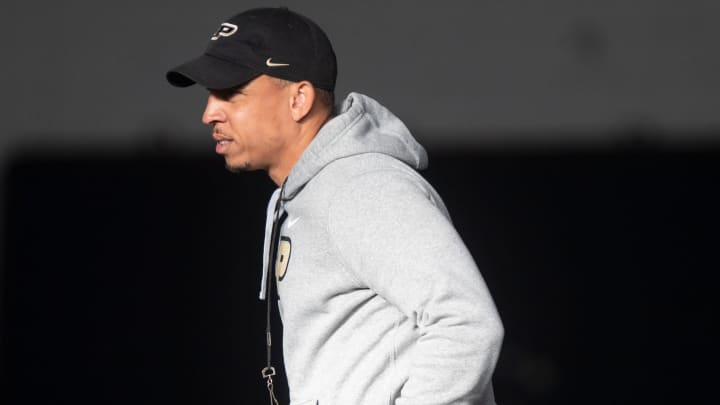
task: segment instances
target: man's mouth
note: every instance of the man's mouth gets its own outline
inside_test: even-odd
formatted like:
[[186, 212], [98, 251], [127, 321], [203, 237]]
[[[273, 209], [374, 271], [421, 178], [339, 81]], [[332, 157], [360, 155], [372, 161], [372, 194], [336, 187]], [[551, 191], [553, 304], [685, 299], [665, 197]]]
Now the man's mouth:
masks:
[[229, 138], [222, 136], [220, 133], [216, 132], [213, 134], [213, 138], [216, 142], [216, 153], [221, 154], [222, 154], [228, 151], [227, 150], [230, 144], [230, 143], [234, 141], [230, 138]]

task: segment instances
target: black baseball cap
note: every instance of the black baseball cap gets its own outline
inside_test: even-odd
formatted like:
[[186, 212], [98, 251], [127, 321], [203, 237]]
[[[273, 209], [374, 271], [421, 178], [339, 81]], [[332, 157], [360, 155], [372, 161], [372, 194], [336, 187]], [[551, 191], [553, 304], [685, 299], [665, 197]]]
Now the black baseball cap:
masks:
[[170, 84], [179, 87], [186, 87], [197, 83], [209, 89], [227, 89], [241, 85], [262, 74], [295, 82], [306, 80], [319, 88], [330, 91], [334, 90], [337, 72], [336, 57], [328, 37], [320, 27], [308, 18], [286, 8], [256, 8], [237, 14], [221, 24], [211, 37], [205, 52], [200, 56], [185, 63], [167, 72], [166, 77]]

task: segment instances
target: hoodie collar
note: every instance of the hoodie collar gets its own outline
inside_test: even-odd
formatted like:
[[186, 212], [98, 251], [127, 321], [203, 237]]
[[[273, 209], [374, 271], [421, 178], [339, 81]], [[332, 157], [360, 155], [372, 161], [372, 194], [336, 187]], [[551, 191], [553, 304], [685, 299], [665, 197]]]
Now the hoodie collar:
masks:
[[358, 93], [350, 93], [344, 101], [338, 114], [325, 124], [305, 150], [285, 181], [284, 192], [282, 198], [286, 200], [292, 199], [303, 187], [309, 181], [326, 166], [336, 160], [347, 157], [365, 153], [383, 153], [400, 160], [417, 170], [427, 168], [428, 160], [426, 151], [414, 138], [401, 120], [372, 98]]

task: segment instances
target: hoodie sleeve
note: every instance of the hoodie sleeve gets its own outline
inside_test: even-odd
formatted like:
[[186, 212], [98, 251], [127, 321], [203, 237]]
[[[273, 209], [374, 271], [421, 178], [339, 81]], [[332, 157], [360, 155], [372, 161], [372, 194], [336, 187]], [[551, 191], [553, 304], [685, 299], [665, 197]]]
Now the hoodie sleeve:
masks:
[[419, 336], [408, 380], [403, 387], [396, 405], [452, 404], [493, 403], [491, 379], [501, 346], [503, 327], [489, 292], [472, 257], [443, 210], [442, 203], [425, 182], [409, 174], [392, 171], [377, 171], [356, 178], [336, 195], [329, 212], [329, 231], [335, 247], [358, 282], [374, 291], [415, 323]]

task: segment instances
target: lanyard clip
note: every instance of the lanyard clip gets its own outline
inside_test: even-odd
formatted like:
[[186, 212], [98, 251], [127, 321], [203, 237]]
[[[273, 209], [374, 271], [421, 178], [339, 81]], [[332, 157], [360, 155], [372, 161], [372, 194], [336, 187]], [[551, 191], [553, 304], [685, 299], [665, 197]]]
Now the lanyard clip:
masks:
[[263, 378], [267, 379], [267, 386], [269, 394], [270, 405], [279, 405], [279, 404], [274, 392], [274, 388], [272, 378], [272, 376], [276, 374], [274, 367], [270, 366], [263, 368], [262, 373]]
[[262, 369], [262, 375], [264, 379], [270, 378], [270, 377], [275, 375], [276, 374], [275, 369], [274, 367], [270, 366]]

